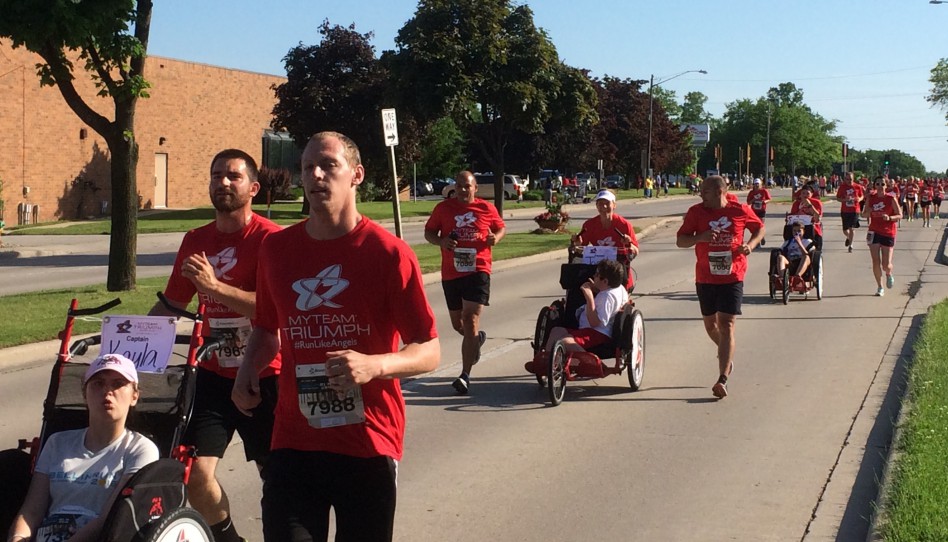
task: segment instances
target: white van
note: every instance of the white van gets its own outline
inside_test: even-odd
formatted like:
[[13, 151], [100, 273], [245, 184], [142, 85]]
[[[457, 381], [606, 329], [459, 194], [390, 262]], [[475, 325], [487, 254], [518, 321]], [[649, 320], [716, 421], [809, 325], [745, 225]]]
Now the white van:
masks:
[[[477, 183], [477, 192], [476, 196], [483, 199], [492, 200], [495, 194], [494, 187], [494, 175], [490, 174], [475, 174], [475, 179]], [[504, 175], [504, 199], [511, 200], [518, 199], [523, 189], [522, 185], [518, 177], [514, 175]], [[454, 197], [456, 186], [452, 183], [443, 188], [442, 195], [446, 198]]]

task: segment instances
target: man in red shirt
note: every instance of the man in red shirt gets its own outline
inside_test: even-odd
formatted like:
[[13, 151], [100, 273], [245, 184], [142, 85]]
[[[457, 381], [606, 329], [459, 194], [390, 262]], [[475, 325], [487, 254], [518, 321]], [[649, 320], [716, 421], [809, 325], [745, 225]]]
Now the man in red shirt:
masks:
[[267, 542], [290, 542], [328, 539], [330, 509], [335, 510], [336, 540], [378, 541], [392, 539], [395, 508], [397, 463], [402, 457], [405, 426], [405, 405], [398, 379], [435, 370], [441, 356], [433, 312], [427, 300], [417, 259], [409, 245], [357, 211], [356, 190], [366, 177], [358, 148], [350, 138], [332, 131], [312, 135], [301, 156], [303, 188], [310, 203], [309, 218], [268, 237], [260, 250], [257, 289], [257, 320], [235, 383], [233, 398], [238, 407], [247, 410], [258, 402], [258, 374], [279, 350], [283, 358], [270, 459], [266, 467], [262, 501], [264, 537]]
[[[183, 239], [164, 293], [172, 305], [185, 309], [196, 294], [206, 307], [205, 335], [225, 338], [226, 342], [209, 361], [202, 363], [197, 372], [195, 406], [182, 443], [196, 446], [198, 458], [193, 464], [188, 485], [190, 503], [210, 523], [215, 540], [227, 542], [241, 540], [231, 522], [228, 497], [216, 478], [216, 467], [237, 430], [244, 442], [245, 457], [262, 469], [269, 453], [276, 396], [276, 381], [280, 366], [280, 355], [270, 358], [261, 379], [262, 402], [250, 418], [241, 414], [231, 402], [232, 387], [252, 328], [251, 320], [254, 316], [258, 250], [265, 237], [282, 228], [274, 223], [254, 213], [251, 208], [252, 198], [260, 189], [257, 166], [253, 158], [243, 151], [229, 148], [217, 154], [211, 162], [209, 193], [215, 209], [215, 222], [188, 232]], [[151, 315], [171, 315], [163, 305], [158, 304], [150, 311]]]
[[842, 220], [842, 228], [846, 238], [844, 243], [847, 248], [849, 253], [853, 252], [852, 243], [854, 235], [854, 230], [857, 226], [861, 203], [864, 199], [864, 192], [862, 186], [854, 182], [854, 174], [851, 172], [847, 172], [842, 183], [839, 187], [836, 194], [836, 200], [841, 203], [840, 211]]
[[[747, 205], [728, 201], [726, 196], [727, 184], [722, 177], [715, 175], [705, 179], [701, 186], [702, 202], [689, 208], [677, 233], [677, 246], [681, 248], [694, 248], [697, 259], [696, 268], [696, 290], [706, 331], [716, 345], [719, 365], [719, 378], [712, 388], [713, 395], [719, 399], [727, 396], [727, 381], [732, 368], [736, 316], [740, 314], [743, 291], [743, 280], [747, 267], [747, 257], [765, 235], [765, 225]], [[748, 241], [744, 242], [745, 230], [749, 230], [752, 235]]]
[[[772, 199], [770, 193], [766, 188], [762, 188], [760, 179], [754, 179], [753, 188], [748, 192], [746, 200], [747, 203], [762, 222], [765, 219], [767, 203]], [[765, 246], [765, 239], [761, 238], [760, 246]]]
[[425, 239], [430, 243], [441, 247], [442, 261], [442, 284], [453, 328], [463, 336], [461, 349], [462, 371], [452, 384], [458, 394], [467, 394], [469, 390], [471, 369], [479, 360], [481, 348], [486, 340], [486, 333], [479, 329], [479, 319], [484, 306], [489, 305], [491, 264], [491, 248], [505, 236], [505, 225], [493, 204], [476, 197], [477, 183], [473, 173], [463, 170], [457, 175], [455, 197], [446, 199], [434, 208], [424, 228]]

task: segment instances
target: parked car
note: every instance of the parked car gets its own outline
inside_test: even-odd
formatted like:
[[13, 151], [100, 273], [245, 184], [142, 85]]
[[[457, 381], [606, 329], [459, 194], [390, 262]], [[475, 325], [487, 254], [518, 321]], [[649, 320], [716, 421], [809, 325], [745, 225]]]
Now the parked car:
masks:
[[[494, 174], [486, 174], [476, 173], [475, 178], [478, 188], [477, 197], [490, 200], [494, 198]], [[521, 182], [517, 176], [508, 174], [504, 176], [504, 199], [510, 200], [517, 199], [522, 192], [522, 187]], [[444, 187], [441, 194], [446, 198], [453, 197], [456, 191], [454, 183]]]
[[597, 177], [595, 173], [587, 172], [581, 172], [576, 174], [576, 179], [578, 183], [585, 183], [587, 192], [592, 190], [596, 185]]
[[454, 185], [456, 181], [452, 178], [443, 178], [441, 179], [435, 179], [432, 183], [433, 194], [443, 195], [445, 187]]
[[611, 188], [615, 189], [624, 188], [624, 176], [616, 174], [606, 176], [606, 181], [605, 183], [607, 188]]
[[434, 194], [433, 183], [419, 180], [415, 180], [414, 183], [410, 184], [409, 187], [410, 192], [417, 197], [420, 197]]

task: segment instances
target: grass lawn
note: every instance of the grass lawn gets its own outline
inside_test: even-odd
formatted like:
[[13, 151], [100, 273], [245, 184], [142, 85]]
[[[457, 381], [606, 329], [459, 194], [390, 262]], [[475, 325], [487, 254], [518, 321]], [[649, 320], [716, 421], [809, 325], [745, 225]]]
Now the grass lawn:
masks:
[[[137, 290], [126, 292], [108, 292], [104, 285], [36, 292], [0, 297], [0, 313], [8, 315], [15, 314], [16, 318], [8, 318], [0, 328], [0, 348], [54, 339], [64, 325], [66, 312], [72, 298], [78, 299], [80, 308], [97, 307], [117, 297], [122, 298], [122, 305], [108, 312], [112, 314], [145, 314], [157, 301], [155, 293], [164, 289], [167, 278], [158, 277], [137, 280]], [[518, 233], [507, 235], [501, 243], [494, 248], [493, 259], [497, 261], [564, 249], [569, 245], [569, 234], [550, 234]], [[441, 262], [439, 248], [431, 244], [413, 245], [423, 271], [427, 273], [440, 270]], [[100, 327], [100, 322], [78, 320], [75, 326], [75, 333], [96, 333]]]
[[919, 337], [914, 346], [915, 358], [910, 369], [910, 395], [907, 399], [908, 412], [904, 419], [899, 441], [895, 443], [895, 457], [887, 507], [881, 523], [881, 533], [887, 542], [948, 541], [948, 471], [948, 372], [944, 363], [948, 356], [948, 301], [944, 301], [932, 307], [926, 318]]
[[[138, 234], [156, 233], [184, 232], [206, 224], [214, 219], [214, 209], [209, 206], [191, 209], [150, 212], [138, 218]], [[96, 220], [58, 223], [52, 222], [23, 226], [13, 226], [4, 230], [4, 235], [28, 234], [45, 235], [108, 235], [111, 230], [111, 221], [107, 218]], [[305, 218], [300, 214], [302, 203], [278, 203], [270, 206], [270, 218], [279, 224], [286, 226]], [[429, 216], [433, 207], [442, 200], [400, 201], [400, 210], [402, 218], [421, 217]], [[391, 220], [394, 215], [392, 202], [360, 202], [359, 207], [360, 212], [376, 221]], [[504, 210], [531, 208], [542, 209], [545, 204], [541, 201], [525, 201], [519, 203], [514, 201], [505, 201]], [[641, 190], [618, 190], [618, 199], [631, 199], [644, 197]], [[254, 210], [263, 216], [267, 216], [266, 205], [253, 205]], [[686, 194], [687, 190], [683, 188], [672, 188], [670, 194]]]

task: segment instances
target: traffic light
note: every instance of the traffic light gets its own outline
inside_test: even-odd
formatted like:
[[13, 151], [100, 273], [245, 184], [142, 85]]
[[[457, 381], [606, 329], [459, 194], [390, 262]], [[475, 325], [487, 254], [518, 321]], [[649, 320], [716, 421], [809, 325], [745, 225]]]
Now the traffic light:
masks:
[[889, 166], [890, 164], [890, 154], [886, 153], [884, 156], [883, 162], [884, 166]]

